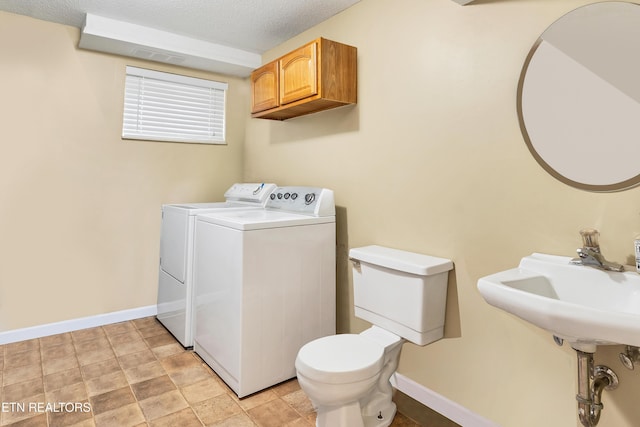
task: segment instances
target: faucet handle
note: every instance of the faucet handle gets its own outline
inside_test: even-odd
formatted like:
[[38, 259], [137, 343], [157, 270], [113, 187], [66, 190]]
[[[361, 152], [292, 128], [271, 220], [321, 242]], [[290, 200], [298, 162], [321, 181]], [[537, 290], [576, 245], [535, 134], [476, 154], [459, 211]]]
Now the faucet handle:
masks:
[[599, 251], [599, 232], [595, 229], [591, 228], [588, 228], [580, 230], [580, 234], [582, 237], [583, 242], [583, 246], [589, 248]]

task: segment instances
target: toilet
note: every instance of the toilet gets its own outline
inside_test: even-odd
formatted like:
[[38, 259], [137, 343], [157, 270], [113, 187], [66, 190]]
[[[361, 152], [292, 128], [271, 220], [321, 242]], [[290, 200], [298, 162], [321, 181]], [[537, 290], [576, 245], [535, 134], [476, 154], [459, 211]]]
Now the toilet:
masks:
[[385, 427], [390, 425], [396, 412], [396, 406], [392, 399], [392, 388], [390, 380], [397, 367], [403, 342], [408, 341], [423, 346], [443, 337], [448, 275], [453, 266], [452, 260], [377, 246], [350, 249], [349, 256], [352, 262], [355, 316], [373, 323], [371, 327], [359, 334], [341, 334], [319, 338], [304, 345], [298, 352], [295, 364], [299, 384], [311, 401], [317, 412], [316, 427]]

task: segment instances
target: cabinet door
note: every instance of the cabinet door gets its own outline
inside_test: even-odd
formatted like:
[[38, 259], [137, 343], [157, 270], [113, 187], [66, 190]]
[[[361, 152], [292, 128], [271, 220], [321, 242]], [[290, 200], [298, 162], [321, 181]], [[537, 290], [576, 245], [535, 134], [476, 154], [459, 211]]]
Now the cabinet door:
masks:
[[317, 79], [317, 42], [313, 42], [298, 49], [293, 51], [280, 59], [280, 99], [281, 105], [286, 104], [318, 94]]
[[251, 73], [252, 101], [252, 113], [255, 113], [277, 107], [280, 105], [278, 101], [278, 63], [275, 61], [265, 65]]

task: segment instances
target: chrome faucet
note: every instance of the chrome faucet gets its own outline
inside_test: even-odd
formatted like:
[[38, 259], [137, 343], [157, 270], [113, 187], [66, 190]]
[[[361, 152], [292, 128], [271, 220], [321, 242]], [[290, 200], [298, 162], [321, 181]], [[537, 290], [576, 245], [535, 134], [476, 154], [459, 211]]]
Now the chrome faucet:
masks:
[[608, 261], [604, 257], [601, 253], [598, 241], [599, 233], [596, 229], [584, 229], [579, 231], [582, 237], [583, 247], [577, 249], [578, 258], [572, 259], [570, 263], [580, 265], [589, 266], [605, 270], [621, 272], [624, 271], [624, 267], [620, 264]]

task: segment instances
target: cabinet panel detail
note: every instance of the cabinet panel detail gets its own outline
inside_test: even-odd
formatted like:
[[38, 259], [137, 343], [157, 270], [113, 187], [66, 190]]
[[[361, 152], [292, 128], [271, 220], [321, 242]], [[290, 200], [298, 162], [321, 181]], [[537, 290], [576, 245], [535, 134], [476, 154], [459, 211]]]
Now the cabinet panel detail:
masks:
[[252, 113], [256, 113], [262, 111], [277, 107], [279, 106], [278, 93], [278, 86], [279, 82], [278, 73], [278, 64], [274, 63], [269, 63], [254, 71], [251, 76], [252, 96]]
[[316, 51], [317, 43], [312, 43], [287, 54], [279, 61], [280, 65], [280, 100], [282, 105], [317, 94]]

